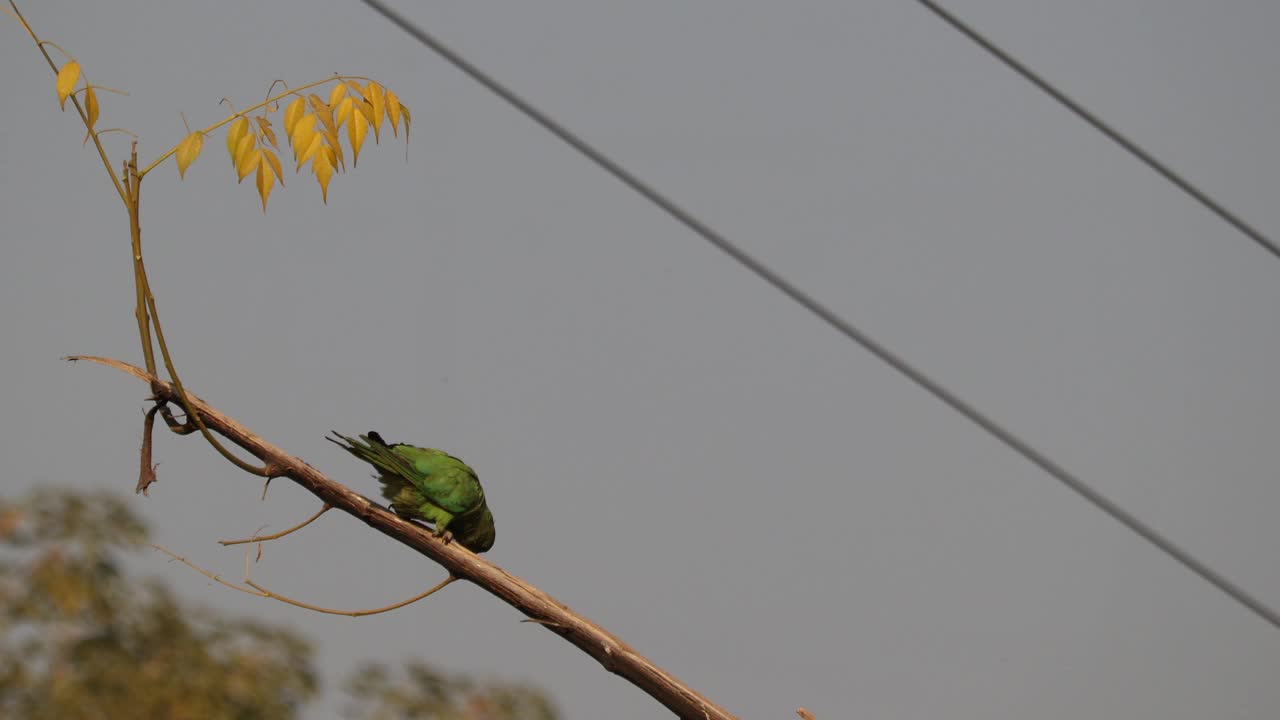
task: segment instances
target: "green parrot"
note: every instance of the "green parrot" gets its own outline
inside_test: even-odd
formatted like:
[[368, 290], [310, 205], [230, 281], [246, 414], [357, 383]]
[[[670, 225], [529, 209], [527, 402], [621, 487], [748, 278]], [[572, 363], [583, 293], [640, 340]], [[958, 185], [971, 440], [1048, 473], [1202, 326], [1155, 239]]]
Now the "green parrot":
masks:
[[431, 523], [438, 537], [457, 540], [462, 546], [476, 553], [485, 552], [493, 546], [495, 538], [494, 521], [476, 473], [461, 460], [442, 451], [403, 444], [389, 444], [374, 430], [356, 440], [333, 432], [334, 437], [326, 438], [377, 469], [383, 497], [389, 501], [393, 511], [405, 518], [421, 520]]

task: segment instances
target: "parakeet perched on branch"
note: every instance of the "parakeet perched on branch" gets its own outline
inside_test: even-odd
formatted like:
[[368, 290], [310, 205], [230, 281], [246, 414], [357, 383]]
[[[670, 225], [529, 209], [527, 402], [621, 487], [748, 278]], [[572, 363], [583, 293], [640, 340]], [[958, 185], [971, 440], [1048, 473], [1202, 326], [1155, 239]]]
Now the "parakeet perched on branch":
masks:
[[382, 488], [381, 493], [390, 503], [393, 510], [403, 517], [432, 523], [437, 536], [455, 540], [471, 551], [481, 553], [491, 549], [495, 539], [494, 521], [476, 473], [461, 460], [442, 451], [403, 444], [389, 444], [374, 430], [356, 440], [333, 432], [335, 438], [326, 438], [377, 469]]

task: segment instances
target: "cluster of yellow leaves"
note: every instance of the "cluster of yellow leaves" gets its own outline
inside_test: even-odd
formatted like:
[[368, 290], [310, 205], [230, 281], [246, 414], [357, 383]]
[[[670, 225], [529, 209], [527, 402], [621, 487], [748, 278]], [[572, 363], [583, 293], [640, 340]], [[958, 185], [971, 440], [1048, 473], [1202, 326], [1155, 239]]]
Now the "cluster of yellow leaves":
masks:
[[[56, 89], [61, 109], [65, 111], [66, 100], [71, 96], [81, 76], [81, 68], [79, 63], [73, 60], [63, 65], [59, 71], [56, 80]], [[94, 87], [86, 81], [84, 89], [84, 109], [87, 116], [88, 132], [83, 142], [87, 143], [93, 131], [93, 127], [98, 119], [100, 110]]]
[[[328, 184], [335, 171], [346, 171], [345, 154], [341, 139], [345, 133], [354, 167], [369, 129], [379, 141], [381, 125], [387, 123], [396, 137], [402, 124], [408, 141], [410, 113], [393, 92], [372, 81], [363, 85], [351, 79], [336, 79], [327, 101], [313, 92], [304, 97], [297, 93], [284, 110], [283, 127], [294, 157], [296, 173], [308, 163], [320, 186], [326, 205]], [[227, 134], [226, 145], [239, 182], [252, 173], [256, 173], [256, 186], [265, 212], [269, 195], [276, 181], [284, 185], [278, 140], [268, 115], [279, 107], [274, 102], [265, 106], [262, 114], [252, 117], [241, 115], [232, 121]], [[175, 158], [182, 176], [202, 150], [205, 131], [189, 133], [176, 148]]]

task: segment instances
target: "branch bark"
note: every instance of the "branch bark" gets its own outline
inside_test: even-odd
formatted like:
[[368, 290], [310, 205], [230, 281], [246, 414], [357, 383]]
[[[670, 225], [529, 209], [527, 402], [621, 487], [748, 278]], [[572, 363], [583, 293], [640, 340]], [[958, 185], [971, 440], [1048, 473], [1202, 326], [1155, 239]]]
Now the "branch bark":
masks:
[[[540, 590], [454, 543], [444, 544], [425, 528], [409, 522], [328, 477], [310, 465], [272, 445], [229, 416], [223, 414], [187, 390], [187, 398], [209, 428], [265, 463], [271, 475], [293, 480], [328, 505], [342, 511], [438, 563], [457, 578], [472, 582], [596, 659], [605, 668], [644, 691], [684, 720], [736, 720], [735, 716], [703, 697], [610, 633]], [[85, 360], [115, 368], [150, 384], [155, 400], [182, 405], [177, 388], [139, 368], [113, 359], [91, 356], [71, 356], [68, 361]]]

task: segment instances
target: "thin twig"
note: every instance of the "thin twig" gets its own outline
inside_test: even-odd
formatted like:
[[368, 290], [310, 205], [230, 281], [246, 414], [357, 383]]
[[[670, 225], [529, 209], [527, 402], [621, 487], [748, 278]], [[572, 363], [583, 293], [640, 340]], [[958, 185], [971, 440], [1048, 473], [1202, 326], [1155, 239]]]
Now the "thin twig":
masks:
[[237, 585], [202, 567], [192, 561], [157, 544], [150, 544], [153, 548], [162, 552], [179, 561], [203, 575], [227, 587], [249, 595], [271, 599], [301, 608], [321, 613], [356, 617], [360, 617], [383, 613], [400, 608], [423, 599], [440, 590], [458, 579], [452, 576], [423, 592], [408, 599], [383, 607], [365, 610], [343, 610], [327, 608], [297, 600], [275, 593], [249, 579], [249, 565], [246, 552], [246, 571], [245, 586]]
[[442, 589], [459, 579], [450, 575], [442, 582], [423, 592], [408, 599], [380, 608], [353, 611], [330, 609], [314, 605], [286, 597], [270, 591], [258, 584], [250, 580], [245, 581], [247, 585], [261, 592], [264, 596], [301, 608], [321, 613], [347, 616], [352, 617], [361, 617], [383, 613], [398, 609], [423, 599]]
[[150, 544], [153, 548], [168, 555], [172, 558], [186, 565], [212, 580], [232, 589], [248, 594], [263, 597], [261, 593], [238, 585], [222, 578], [218, 575], [171, 551], [157, 544]]
[[317, 519], [326, 512], [332, 508], [326, 503], [321, 509], [308, 519], [286, 530], [274, 534], [262, 536], [255, 535], [249, 538], [233, 540], [218, 540], [219, 544], [226, 546], [275, 540], [281, 538], [302, 528], [308, 525]]
[[[71, 95], [68, 99], [72, 102], [84, 124], [91, 134], [100, 158], [122, 201], [128, 206], [128, 196], [124, 186], [114, 174], [111, 163], [101, 143], [97, 133], [93, 132], [88, 120], [88, 116], [78, 97]], [[53, 61], [45, 47], [50, 42], [41, 40], [18, 9], [14, 0], [10, 0], [9, 4], [12, 8], [12, 13], [19, 21], [32, 39], [50, 67], [57, 74], [60, 67]]]

